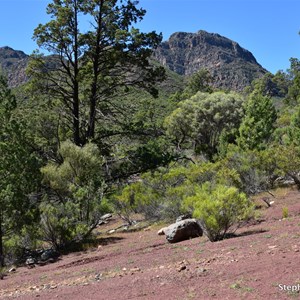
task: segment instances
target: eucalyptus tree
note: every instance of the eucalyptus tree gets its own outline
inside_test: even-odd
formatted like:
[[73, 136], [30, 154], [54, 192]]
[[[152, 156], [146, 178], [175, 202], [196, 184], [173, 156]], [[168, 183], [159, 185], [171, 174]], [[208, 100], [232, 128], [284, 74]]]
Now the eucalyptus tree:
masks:
[[144, 33], [132, 25], [142, 20], [145, 14], [145, 10], [138, 7], [138, 1], [124, 0], [54, 0], [47, 6], [47, 13], [52, 18], [49, 22], [36, 28], [33, 36], [39, 47], [54, 55], [47, 58], [37, 53], [33, 55], [29, 71], [32, 77], [32, 85], [38, 93], [43, 93], [49, 96], [50, 101], [57, 101], [61, 108], [61, 115], [72, 133], [73, 142], [77, 145], [82, 146], [90, 140], [95, 141], [101, 139], [101, 126], [106, 119], [113, 119], [118, 123], [118, 116], [124, 114], [124, 108], [119, 100], [131, 87], [138, 87], [146, 90], [155, 96], [158, 92], [154, 87], [155, 82], [164, 77], [164, 70], [160, 67], [154, 67], [149, 60], [153, 49], [161, 42], [162, 36], [154, 32]]
[[221, 137], [225, 135], [234, 137], [234, 132], [237, 131], [243, 116], [243, 97], [235, 93], [230, 93], [216, 92], [211, 94], [199, 92], [189, 99], [179, 103], [179, 107], [172, 112], [165, 120], [165, 126], [167, 134], [177, 146], [179, 150], [193, 147], [196, 153], [203, 153], [211, 160], [217, 153], [220, 145]]

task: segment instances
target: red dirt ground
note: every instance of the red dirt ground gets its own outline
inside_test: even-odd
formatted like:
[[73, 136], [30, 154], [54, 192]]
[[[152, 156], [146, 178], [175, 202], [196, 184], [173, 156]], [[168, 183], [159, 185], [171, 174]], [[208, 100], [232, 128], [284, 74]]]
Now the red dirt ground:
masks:
[[[273, 207], [266, 209], [262, 201], [261, 221], [240, 229], [237, 237], [213, 243], [204, 237], [194, 239], [175, 244], [169, 244], [164, 237], [156, 235], [159, 227], [153, 226], [143, 231], [128, 233], [115, 233], [105, 237], [100, 236], [99, 242], [102, 246], [83, 252], [74, 253], [63, 256], [58, 262], [42, 266], [37, 266], [32, 269], [21, 267], [0, 281], [0, 299], [93, 299], [113, 300], [118, 299], [170, 299], [174, 300], [195, 299], [231, 299], [300, 299], [300, 292], [282, 291], [278, 284], [300, 286], [300, 193], [295, 190], [281, 190], [277, 195]], [[282, 219], [282, 207], [288, 207], [289, 215], [287, 219]]]

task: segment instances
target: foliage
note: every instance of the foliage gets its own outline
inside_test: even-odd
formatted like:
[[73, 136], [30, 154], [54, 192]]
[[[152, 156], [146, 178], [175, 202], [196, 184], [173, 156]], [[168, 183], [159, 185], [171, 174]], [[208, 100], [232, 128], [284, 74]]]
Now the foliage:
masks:
[[183, 202], [186, 197], [194, 195], [197, 188], [208, 181], [218, 184], [240, 185], [239, 176], [234, 170], [231, 170], [218, 163], [213, 163], [197, 162], [196, 164], [192, 163], [181, 163], [171, 164], [167, 167], [159, 168], [154, 172], [149, 172], [142, 175], [140, 180], [125, 187], [120, 194], [114, 196], [115, 207], [119, 212], [127, 221], [131, 221], [130, 217], [133, 212], [139, 212], [144, 214], [147, 219], [158, 219], [173, 220], [179, 215], [188, 212], [183, 206]]
[[100, 155], [97, 146], [90, 143], [82, 147], [77, 146], [69, 141], [61, 143], [60, 154], [63, 161], [59, 164], [50, 163], [42, 168], [44, 179], [51, 189], [47, 198], [41, 206], [42, 216], [41, 214], [43, 231], [45, 234], [44, 238], [51, 241], [57, 247], [61, 246], [68, 242], [79, 240], [86, 235], [98, 224], [101, 214], [101, 203], [103, 196], [105, 185], [103, 181], [103, 159]]
[[248, 200], [245, 194], [239, 192], [237, 188], [223, 185], [213, 185], [207, 182], [197, 189], [195, 195], [188, 197], [184, 200], [185, 206], [193, 210], [193, 216], [198, 219], [199, 219], [204, 230], [210, 241], [217, 241], [224, 238], [229, 231], [231, 232], [233, 225], [237, 227], [243, 222], [249, 219], [252, 215], [253, 209], [253, 205], [250, 200]]
[[[99, 137], [97, 127], [107, 119], [115, 119], [117, 114], [122, 114], [122, 108], [115, 106], [119, 102], [113, 101], [115, 97], [128, 93], [131, 87], [135, 86], [146, 90], [156, 97], [158, 91], [153, 87], [157, 79], [161, 80], [164, 76], [164, 69], [150, 64], [151, 49], [159, 44], [162, 37], [154, 32], [144, 33], [133, 27], [135, 23], [141, 20], [145, 14], [144, 10], [137, 7], [138, 1], [71, 0], [54, 0], [48, 5], [47, 12], [52, 19], [44, 25], [40, 24], [34, 31], [34, 38], [40, 47], [55, 55], [45, 60], [42, 55], [34, 54], [28, 71], [32, 78], [32, 90], [52, 97], [63, 110], [62, 119], [65, 127], [69, 128], [72, 133], [72, 140], [77, 145], [84, 145], [90, 140], [96, 141]], [[79, 26], [88, 18], [90, 30], [84, 32], [80, 30], [86, 26]]]
[[291, 58], [290, 60], [290, 64], [291, 64], [290, 68], [288, 71], [290, 77], [291, 83], [288, 89], [288, 93], [286, 98], [286, 102], [290, 105], [295, 105], [299, 104], [300, 92], [300, 61], [296, 58]]
[[291, 83], [290, 84], [290, 80], [289, 75], [281, 71], [279, 71], [274, 75], [270, 73], [267, 73], [262, 77], [254, 80], [249, 87], [246, 88], [246, 92], [249, 94], [254, 93], [262, 95], [266, 97], [278, 97], [283, 98], [287, 96], [289, 87]]
[[225, 131], [228, 136], [234, 136], [235, 130], [239, 127], [243, 113], [242, 105], [243, 99], [240, 95], [233, 93], [216, 92], [211, 94], [203, 93], [199, 93], [187, 100], [180, 102], [179, 107], [168, 116], [165, 121], [166, 133], [172, 138], [178, 149], [192, 147], [196, 153], [204, 153], [211, 160], [215, 154], [217, 154], [221, 136]]
[[239, 133], [238, 142], [239, 146], [244, 149], [260, 149], [264, 148], [266, 143], [270, 140], [271, 135], [274, 130], [274, 123], [276, 120], [277, 114], [272, 102], [271, 98], [262, 96], [262, 95], [256, 93], [252, 93], [248, 99], [245, 105], [245, 115], [243, 119], [242, 123], [239, 129]]
[[282, 206], [282, 218], [284, 219], [288, 218], [289, 214], [289, 212], [288, 207], [284, 206], [283, 208]]
[[196, 94], [198, 92], [206, 92], [211, 93], [213, 90], [211, 86], [212, 81], [213, 79], [208, 70], [206, 69], [201, 69], [195, 73], [191, 76], [187, 85], [187, 89], [191, 92], [192, 95]]
[[5, 237], [12, 236], [21, 236], [22, 229], [25, 225], [29, 225], [36, 220], [38, 211], [36, 203], [37, 198], [33, 192], [36, 192], [40, 182], [39, 162], [32, 148], [32, 141], [26, 137], [26, 128], [14, 115], [16, 107], [16, 103], [15, 98], [7, 86], [5, 79], [1, 76], [0, 81], [0, 266], [4, 265], [4, 255], [9, 254], [9, 250], [4, 253], [4, 246], [3, 241]]

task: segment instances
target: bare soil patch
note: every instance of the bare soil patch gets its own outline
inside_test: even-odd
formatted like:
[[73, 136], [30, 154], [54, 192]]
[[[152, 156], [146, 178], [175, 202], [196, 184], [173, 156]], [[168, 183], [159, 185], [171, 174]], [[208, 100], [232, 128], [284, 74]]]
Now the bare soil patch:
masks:
[[[236, 237], [213, 243], [204, 237], [194, 239], [175, 244], [169, 244], [163, 236], [157, 236], [158, 226], [153, 226], [145, 230], [127, 233], [125, 232], [99, 236], [99, 245], [88, 250], [62, 256], [57, 262], [43, 266], [37, 266], [31, 269], [21, 267], [0, 281], [0, 299], [7, 299], [111, 299], [205, 299], [300, 299], [300, 292], [282, 291], [278, 285], [300, 285], [300, 192], [296, 190], [281, 190], [274, 199], [275, 203], [269, 208], [262, 204], [260, 220], [240, 229], [237, 233]], [[282, 207], [288, 207], [288, 218], [282, 219]], [[100, 227], [100, 231], [107, 231], [118, 223], [112, 224], [105, 227]]]

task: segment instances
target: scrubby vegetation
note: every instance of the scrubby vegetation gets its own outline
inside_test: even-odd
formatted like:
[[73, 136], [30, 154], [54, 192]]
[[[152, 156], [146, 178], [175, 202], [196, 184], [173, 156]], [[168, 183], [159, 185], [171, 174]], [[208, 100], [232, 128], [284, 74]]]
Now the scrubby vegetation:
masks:
[[[154, 32], [144, 34], [132, 26], [144, 17], [145, 11], [137, 7], [134, 1], [52, 1], [47, 11], [52, 18], [49, 23], [37, 26], [33, 36], [41, 48], [49, 51], [54, 55], [47, 57], [35, 52], [32, 56], [28, 71], [31, 81], [14, 91], [9, 90], [3, 75], [0, 83], [0, 266], [19, 258], [26, 248], [33, 248], [49, 243], [58, 250], [87, 237], [97, 225], [102, 214], [113, 209], [131, 225], [133, 213], [141, 213], [149, 220], [172, 220], [181, 214], [188, 213], [199, 219], [210, 241], [220, 240], [252, 217], [254, 208], [251, 197], [263, 191], [267, 191], [287, 179], [292, 179], [300, 190], [300, 103], [300, 61], [291, 58], [291, 69], [274, 75], [269, 73], [257, 80], [242, 93], [212, 90], [211, 82], [215, 79], [205, 70], [201, 70], [188, 80], [184, 89], [172, 92], [162, 85], [158, 85], [166, 76], [165, 70], [151, 61], [151, 50], [160, 43], [162, 37]], [[82, 14], [88, 15], [93, 25], [93, 31], [81, 32], [78, 20]], [[282, 215], [288, 216], [287, 209]]]

